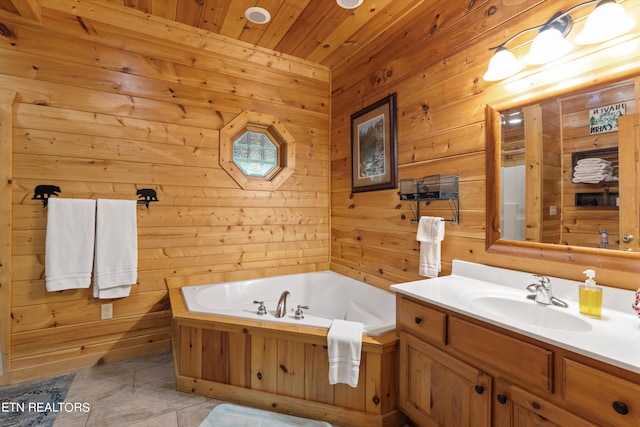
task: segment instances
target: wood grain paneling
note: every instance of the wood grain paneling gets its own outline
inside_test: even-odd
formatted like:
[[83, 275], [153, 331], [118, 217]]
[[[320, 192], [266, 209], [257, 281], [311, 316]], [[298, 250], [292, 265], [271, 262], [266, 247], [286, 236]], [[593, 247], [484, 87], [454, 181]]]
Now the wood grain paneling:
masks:
[[0, 301], [4, 301], [0, 305], [0, 354], [2, 358], [0, 365], [0, 386], [10, 382], [10, 350], [11, 344], [10, 337], [12, 324], [8, 321], [11, 317], [11, 308], [12, 278], [12, 265], [11, 258], [13, 248], [11, 234], [13, 221], [12, 216], [12, 194], [11, 190], [12, 174], [12, 162], [13, 118], [13, 106], [16, 94], [14, 91], [0, 90], [0, 190], [0, 248]]
[[[485, 250], [485, 179], [485, 108], [487, 104], [498, 107], [522, 105], [566, 91], [571, 87], [588, 87], [594, 84], [637, 75], [640, 71], [640, 31], [637, 27], [618, 42], [587, 47], [576, 47], [566, 59], [543, 67], [529, 67], [516, 77], [504, 82], [485, 82], [482, 77], [492, 53], [488, 48], [499, 44], [518, 31], [544, 22], [556, 13], [576, 5], [571, 0], [553, 1], [526, 0], [511, 2], [491, 1], [469, 2], [435, 1], [413, 16], [412, 22], [400, 32], [389, 31], [375, 43], [355, 53], [332, 69], [332, 127], [331, 131], [332, 269], [383, 288], [393, 283], [420, 279], [418, 268], [419, 247], [415, 239], [416, 225], [412, 223], [412, 204], [399, 200], [396, 190], [351, 194], [350, 115], [391, 93], [397, 93], [399, 179], [416, 178], [438, 173], [460, 173], [460, 225], [447, 224], [442, 249], [442, 275], [449, 274], [453, 258], [580, 280], [583, 266], [523, 257], [512, 254], [490, 254]], [[597, 270], [603, 284], [631, 289], [638, 288], [633, 274], [619, 271], [614, 261]], [[448, 216], [446, 201], [421, 204], [421, 215]], [[530, 37], [524, 36], [509, 47], [519, 57], [528, 49]], [[625, 0], [624, 8], [637, 19], [640, 15], [640, 5]], [[620, 56], [611, 55], [614, 50], [626, 53]], [[578, 16], [583, 16], [591, 10], [584, 8]]]
[[[2, 282], [12, 277], [11, 286], [1, 286], [2, 341], [6, 371], [11, 371], [11, 382], [70, 370], [83, 366], [170, 348], [170, 307], [164, 282], [165, 278], [213, 273], [219, 281], [329, 268], [329, 72], [326, 67], [221, 37], [174, 22], [168, 28], [160, 17], [150, 19], [129, 9], [104, 2], [46, 1], [41, 25], [1, 15], [11, 35], [0, 37], [0, 91], [15, 91], [15, 104], [9, 102], [0, 109], [2, 137], [3, 185], [0, 223], [12, 232], [1, 234], [15, 243], [12, 248], [0, 241], [3, 258], [7, 249], [7, 268], [2, 268]], [[87, 289], [48, 293], [44, 285], [45, 237], [47, 210], [31, 199], [35, 185], [50, 183], [61, 187], [60, 197], [77, 198], [135, 199], [137, 188], [155, 188], [160, 202], [138, 208], [139, 278], [129, 297], [112, 301], [114, 319], [100, 321], [100, 304]], [[296, 171], [277, 191], [243, 191], [219, 165], [219, 129], [243, 111], [263, 112], [279, 117], [296, 143]], [[236, 353], [250, 353], [245, 338], [203, 336], [177, 332], [178, 349], [190, 346], [193, 340]], [[246, 386], [250, 380], [245, 374], [250, 359], [219, 369], [206, 364], [204, 376], [217, 378], [221, 375], [235, 385]], [[146, 2], [135, 2], [137, 8], [154, 8], [162, 15], [171, 15], [182, 2]], [[182, 7], [180, 20], [191, 21], [200, 15]]]

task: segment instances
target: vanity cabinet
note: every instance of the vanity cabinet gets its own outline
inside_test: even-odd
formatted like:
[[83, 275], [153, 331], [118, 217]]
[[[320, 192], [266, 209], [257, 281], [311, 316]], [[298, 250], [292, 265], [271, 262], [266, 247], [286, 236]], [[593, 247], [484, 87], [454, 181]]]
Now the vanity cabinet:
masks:
[[633, 427], [640, 427], [640, 384], [606, 373], [587, 365], [564, 357], [563, 364], [563, 397], [567, 405], [587, 414], [591, 419], [596, 418], [611, 422], [616, 426]]
[[503, 380], [498, 380], [496, 385], [495, 398], [494, 427], [562, 427], [567, 426], [596, 427], [596, 425], [552, 403], [507, 382]]
[[587, 426], [640, 427], [640, 375], [581, 356], [565, 350], [402, 294], [397, 294], [397, 330], [400, 340], [399, 394], [401, 410], [420, 426], [492, 426], [496, 427], [559, 426]]
[[482, 427], [490, 425], [491, 413], [492, 378], [481, 370], [460, 361], [407, 333], [400, 333], [400, 372], [401, 382], [399, 406], [408, 416], [421, 425]]

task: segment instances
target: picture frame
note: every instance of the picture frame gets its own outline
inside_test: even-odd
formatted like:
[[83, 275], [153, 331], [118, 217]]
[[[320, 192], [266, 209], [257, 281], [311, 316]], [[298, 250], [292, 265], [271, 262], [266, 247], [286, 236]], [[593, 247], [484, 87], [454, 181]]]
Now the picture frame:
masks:
[[351, 115], [351, 143], [352, 165], [352, 193], [373, 191], [397, 188], [397, 143], [396, 92]]

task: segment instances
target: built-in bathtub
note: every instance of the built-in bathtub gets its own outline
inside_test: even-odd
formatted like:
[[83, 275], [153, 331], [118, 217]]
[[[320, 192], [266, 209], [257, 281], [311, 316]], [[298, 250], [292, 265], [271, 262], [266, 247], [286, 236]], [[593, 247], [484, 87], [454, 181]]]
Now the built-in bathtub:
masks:
[[[406, 419], [397, 409], [398, 340], [395, 334], [395, 295], [391, 293], [330, 271], [323, 271], [233, 282], [200, 284], [205, 278], [177, 278], [167, 279], [174, 319], [173, 338], [174, 361], [178, 389], [199, 394], [347, 426], [386, 426], [401, 425]], [[359, 321], [365, 324], [359, 382], [355, 388], [342, 384], [330, 385], [328, 379], [327, 331], [334, 318]], [[279, 318], [274, 317], [276, 305], [283, 291], [289, 291], [286, 316]], [[294, 312], [298, 306], [307, 306], [302, 319], [296, 319]], [[258, 314], [259, 305], [253, 301], [263, 301], [268, 314]]]
[[[181, 288], [187, 308], [190, 312], [203, 313], [282, 323], [329, 328], [333, 319], [342, 319], [364, 323], [364, 333], [370, 336], [376, 336], [395, 329], [395, 298], [394, 294], [331, 271], [322, 271], [224, 283], [192, 286], [185, 286]], [[287, 311], [284, 317], [278, 319], [274, 314], [280, 296], [285, 290], [290, 293], [286, 300]], [[296, 318], [295, 313], [298, 306], [304, 306], [302, 318]], [[260, 301], [266, 308], [266, 314], [257, 314]]]

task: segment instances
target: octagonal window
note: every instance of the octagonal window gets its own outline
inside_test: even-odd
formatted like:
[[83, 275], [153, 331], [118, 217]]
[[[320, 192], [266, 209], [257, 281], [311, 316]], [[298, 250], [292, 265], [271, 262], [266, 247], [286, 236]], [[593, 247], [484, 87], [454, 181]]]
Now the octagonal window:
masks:
[[276, 190], [295, 172], [295, 140], [279, 120], [275, 117], [267, 114], [246, 111], [240, 114], [220, 130], [220, 165], [243, 189], [252, 190]]
[[245, 175], [255, 177], [267, 177], [274, 169], [278, 167], [278, 148], [265, 132], [247, 131], [233, 141], [233, 161], [241, 170]]

